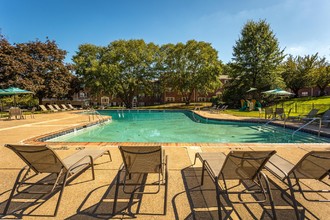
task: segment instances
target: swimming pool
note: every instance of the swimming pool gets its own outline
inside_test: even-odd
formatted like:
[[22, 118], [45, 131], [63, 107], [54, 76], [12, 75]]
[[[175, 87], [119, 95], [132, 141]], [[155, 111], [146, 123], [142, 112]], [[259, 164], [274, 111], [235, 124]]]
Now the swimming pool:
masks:
[[190, 143], [194, 142], [199, 143], [330, 143], [329, 139], [324, 137], [320, 138], [314, 135], [302, 132], [298, 132], [292, 137], [293, 130], [271, 125], [263, 126], [257, 123], [217, 120], [206, 119], [190, 111], [186, 111], [130, 110], [102, 110], [99, 114], [112, 116], [112, 122], [97, 126], [95, 126], [47, 140], [53, 142], [133, 142], [176, 143], [185, 142]]

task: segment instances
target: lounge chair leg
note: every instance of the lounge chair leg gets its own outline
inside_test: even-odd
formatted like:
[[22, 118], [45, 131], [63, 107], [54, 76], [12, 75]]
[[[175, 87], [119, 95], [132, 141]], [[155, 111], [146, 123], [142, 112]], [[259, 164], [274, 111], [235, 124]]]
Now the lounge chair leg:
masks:
[[201, 185], [203, 185], [204, 181], [205, 165], [205, 162], [207, 161], [203, 161], [202, 169], [201, 180]]
[[294, 192], [292, 183], [288, 175], [287, 179], [288, 183], [291, 196], [291, 200], [292, 200], [296, 216], [298, 220], [300, 219], [300, 217], [298, 209], [298, 205], [294, 195]]
[[218, 184], [218, 179], [216, 176], [214, 183], [215, 183], [216, 193], [216, 197], [218, 209], [218, 215], [219, 219], [222, 219], [221, 207], [220, 194], [220, 190], [218, 185], [219, 183]]
[[10, 204], [11, 201], [13, 197], [19, 181], [21, 177], [21, 176], [26, 168], [22, 168], [17, 177], [11, 192], [9, 197], [5, 208], [3, 212], [4, 215], [6, 215], [8, 211]]
[[91, 162], [92, 175], [92, 179], [95, 180], [95, 176], [94, 163], [93, 158], [90, 156], [89, 155]]
[[118, 191], [120, 182], [120, 178], [121, 170], [119, 170], [117, 175], [116, 186], [114, 199], [113, 210], [113, 215], [115, 215], [116, 209], [116, 205], [118, 197]]
[[[260, 175], [263, 176], [264, 180], [265, 179], [267, 190], [269, 197], [271, 208], [272, 209], [273, 219], [277, 219], [277, 218], [275, 210], [275, 205], [273, 199], [272, 192], [271, 194], [271, 189], [269, 181], [267, 177], [264, 173], [260, 172]], [[261, 185], [261, 182], [260, 183]]]
[[110, 163], [112, 160], [111, 154], [109, 150], [107, 150], [107, 154], [109, 155]]
[[64, 178], [62, 187], [61, 188], [61, 189], [57, 203], [55, 209], [54, 216], [56, 216], [58, 212], [58, 210], [61, 200], [64, 190], [65, 186], [66, 186], [67, 180], [69, 173], [70, 172], [67, 172]]
[[164, 214], [165, 216], [167, 212], [167, 208], [168, 192], [168, 160], [166, 155], [166, 162], [165, 167], [166, 165], [165, 172], [165, 193], [164, 197], [165, 195], [164, 208]]

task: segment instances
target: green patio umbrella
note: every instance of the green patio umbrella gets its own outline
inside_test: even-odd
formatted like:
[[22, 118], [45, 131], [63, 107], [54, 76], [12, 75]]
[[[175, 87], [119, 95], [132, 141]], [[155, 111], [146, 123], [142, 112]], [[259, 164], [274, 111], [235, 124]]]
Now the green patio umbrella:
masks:
[[276, 89], [265, 91], [261, 93], [269, 95], [282, 96], [288, 96], [293, 95], [295, 94], [281, 89], [280, 88], [276, 88]]
[[16, 107], [16, 99], [15, 95], [24, 94], [32, 94], [33, 92], [26, 90], [15, 87], [10, 87], [6, 89], [0, 89], [0, 96], [14, 95], [14, 104]]
[[[289, 92], [279, 88], [277, 88], [275, 89], [262, 92], [263, 94], [270, 95], [274, 95], [275, 97], [282, 96], [287, 96], [294, 95], [294, 93]], [[277, 102], [275, 103], [276, 105], [275, 107], [277, 107]]]

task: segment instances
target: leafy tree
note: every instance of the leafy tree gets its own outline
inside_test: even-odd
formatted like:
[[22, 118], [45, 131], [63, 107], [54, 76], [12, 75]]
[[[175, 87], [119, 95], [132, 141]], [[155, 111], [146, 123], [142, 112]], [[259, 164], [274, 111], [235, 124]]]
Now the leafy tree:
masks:
[[163, 53], [161, 64], [163, 68], [163, 76], [162, 78], [167, 86], [180, 93], [185, 98], [186, 104], [189, 104], [194, 91], [204, 94], [215, 91], [221, 85], [219, 78], [221, 70], [221, 63], [218, 59], [217, 52], [209, 43], [203, 42], [198, 42], [194, 40], [190, 40], [185, 44], [179, 43], [175, 45], [171, 44], [163, 45], [161, 49]]
[[314, 83], [320, 90], [320, 96], [324, 96], [326, 87], [329, 86], [330, 82], [330, 65], [326, 60], [325, 58], [319, 58], [318, 60], [314, 71], [312, 71], [312, 78]]
[[157, 76], [156, 68], [159, 47], [152, 43], [146, 43], [142, 40], [119, 40], [111, 43], [105, 48], [105, 52], [102, 58], [100, 67], [108, 79], [108, 91], [114, 92], [125, 104], [128, 108], [132, 107], [132, 99], [140, 93], [150, 94], [153, 87], [153, 83]]
[[[284, 58], [283, 51], [279, 47], [278, 41], [270, 27], [270, 26], [264, 19], [258, 22], [250, 21], [246, 23], [241, 32], [241, 37], [236, 42], [236, 44], [233, 48], [233, 58], [231, 64], [230, 62], [232, 83], [236, 85], [241, 92], [246, 91], [251, 87], [257, 88], [260, 91], [284, 85], [280, 75], [279, 66]], [[244, 94], [241, 94], [242, 97]]]
[[38, 40], [32, 42], [10, 45], [3, 37], [0, 42], [1, 46], [0, 50], [1, 74], [1, 86], [3, 87], [14, 86], [33, 91], [41, 104], [43, 98], [47, 97], [51, 98], [54, 97], [61, 98], [65, 96], [68, 92], [72, 75], [68, 70], [63, 61], [66, 55], [66, 51], [59, 49], [55, 41], [50, 41], [48, 38], [45, 43]]
[[24, 72], [26, 71], [26, 69], [22, 63], [16, 58], [20, 56], [19, 52], [14, 45], [11, 45], [1, 34], [0, 36], [0, 88], [6, 88], [15, 85], [15, 84], [18, 80], [19, 79], [17, 73]]
[[119, 40], [110, 43], [107, 47], [100, 47], [89, 44], [81, 45], [78, 52], [73, 59], [76, 69], [76, 73], [82, 78], [85, 85], [91, 93], [96, 95], [101, 94], [108, 94], [117, 95], [125, 104], [129, 109], [132, 105], [132, 99], [140, 93], [149, 94], [154, 87], [153, 83], [156, 78], [156, 66], [159, 47], [151, 43], [147, 44], [142, 40]]
[[295, 97], [299, 96], [298, 95], [299, 90], [305, 87], [312, 86], [313, 82], [312, 77], [315, 70], [316, 64], [317, 66], [318, 55], [317, 54], [313, 55], [307, 55], [304, 57], [299, 56], [294, 58], [291, 54], [285, 62], [284, 61], [282, 76], [288, 88], [289, 88], [295, 93]]
[[88, 90], [92, 96], [96, 95], [96, 96], [103, 92], [106, 87], [107, 80], [103, 76], [102, 71], [100, 67], [100, 61], [102, 57], [104, 49], [101, 47], [90, 44], [84, 44], [79, 46], [77, 54], [73, 57], [74, 65], [76, 72], [77, 76], [81, 79], [82, 83]]

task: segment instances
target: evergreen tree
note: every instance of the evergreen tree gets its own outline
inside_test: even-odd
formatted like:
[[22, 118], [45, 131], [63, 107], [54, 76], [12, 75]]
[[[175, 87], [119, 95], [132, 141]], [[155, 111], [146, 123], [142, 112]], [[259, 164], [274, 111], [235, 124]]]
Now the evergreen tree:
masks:
[[[258, 91], [262, 91], [284, 85], [280, 74], [279, 67], [280, 64], [284, 58], [283, 51], [279, 47], [278, 41], [270, 27], [270, 26], [264, 19], [258, 22], [250, 21], [246, 23], [241, 32], [241, 37], [236, 42], [236, 44], [233, 48], [233, 58], [231, 64], [230, 62], [232, 83], [238, 86], [238, 91], [246, 91], [251, 87], [257, 88]], [[239, 94], [243, 96], [245, 94]]]

